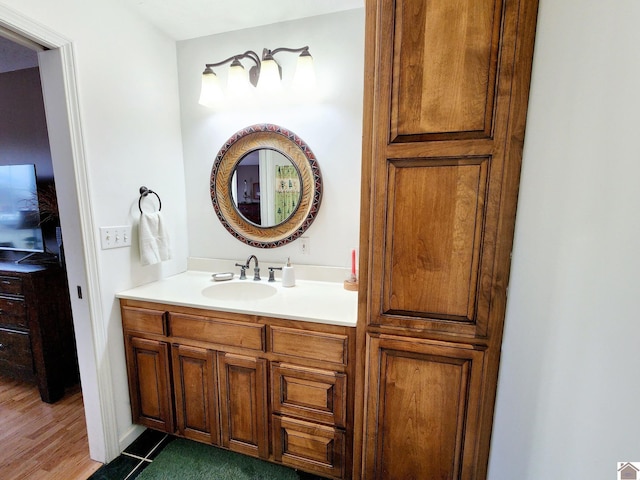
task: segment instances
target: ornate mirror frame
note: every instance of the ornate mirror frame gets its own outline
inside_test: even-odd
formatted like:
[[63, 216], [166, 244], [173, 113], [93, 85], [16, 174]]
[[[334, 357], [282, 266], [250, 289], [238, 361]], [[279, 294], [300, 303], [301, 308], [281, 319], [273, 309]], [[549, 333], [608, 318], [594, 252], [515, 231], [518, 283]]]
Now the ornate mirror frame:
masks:
[[[273, 248], [288, 244], [303, 234], [313, 222], [318, 212], [322, 197], [322, 182], [321, 173], [315, 155], [304, 141], [291, 131], [273, 124], [257, 124], [238, 131], [224, 143], [217, 155], [212, 169], [210, 181], [210, 191], [213, 207], [221, 223], [234, 237], [248, 245], [260, 248]], [[235, 206], [231, 190], [231, 181], [237, 165], [248, 153], [261, 149], [270, 149], [278, 151], [290, 160], [298, 171], [301, 181], [301, 195], [300, 202], [293, 214], [283, 222], [274, 226], [264, 227], [251, 223], [243, 217]]]

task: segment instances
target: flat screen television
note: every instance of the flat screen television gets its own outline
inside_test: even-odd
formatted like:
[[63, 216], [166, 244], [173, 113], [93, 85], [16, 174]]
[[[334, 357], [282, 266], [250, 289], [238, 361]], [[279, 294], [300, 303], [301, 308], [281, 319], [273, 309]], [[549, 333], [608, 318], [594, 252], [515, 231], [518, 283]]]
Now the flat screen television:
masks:
[[42, 230], [40, 226], [40, 216], [37, 187], [35, 165], [29, 164], [25, 165], [0, 165], [0, 250], [10, 250], [36, 253], [45, 251], [45, 247]]

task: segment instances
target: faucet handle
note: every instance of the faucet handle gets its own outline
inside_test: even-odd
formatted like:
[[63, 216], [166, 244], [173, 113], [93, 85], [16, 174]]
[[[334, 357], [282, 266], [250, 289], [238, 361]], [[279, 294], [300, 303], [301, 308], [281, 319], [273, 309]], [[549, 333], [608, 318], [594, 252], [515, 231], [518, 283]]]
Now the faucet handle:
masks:
[[234, 265], [240, 267], [241, 271], [239, 279], [241, 280], [245, 280], [246, 278], [246, 271], [247, 265], [235, 263], [237, 264]]
[[274, 282], [275, 280], [274, 274], [275, 274], [274, 270], [282, 270], [282, 267], [268, 267], [269, 271], [269, 277], [268, 281], [270, 282]]

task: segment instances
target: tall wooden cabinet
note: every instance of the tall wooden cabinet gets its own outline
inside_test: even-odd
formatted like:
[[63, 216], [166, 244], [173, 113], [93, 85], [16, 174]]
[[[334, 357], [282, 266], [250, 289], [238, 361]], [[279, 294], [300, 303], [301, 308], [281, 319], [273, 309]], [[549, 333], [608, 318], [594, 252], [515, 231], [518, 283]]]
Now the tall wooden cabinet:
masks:
[[358, 386], [355, 445], [362, 445], [354, 463], [354, 478], [379, 479], [481, 479], [486, 477], [516, 206], [537, 11], [537, 0], [367, 0], [364, 144], [361, 240], [361, 280], [358, 349], [362, 366]]

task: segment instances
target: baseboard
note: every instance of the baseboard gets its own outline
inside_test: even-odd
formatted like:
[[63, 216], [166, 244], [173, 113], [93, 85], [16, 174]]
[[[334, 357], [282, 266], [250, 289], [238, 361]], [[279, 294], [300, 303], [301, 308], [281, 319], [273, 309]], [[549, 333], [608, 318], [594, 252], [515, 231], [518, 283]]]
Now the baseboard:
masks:
[[128, 430], [120, 437], [119, 442], [119, 448], [120, 452], [124, 451], [125, 449], [145, 431], [145, 427], [140, 426], [138, 425], [132, 424]]

